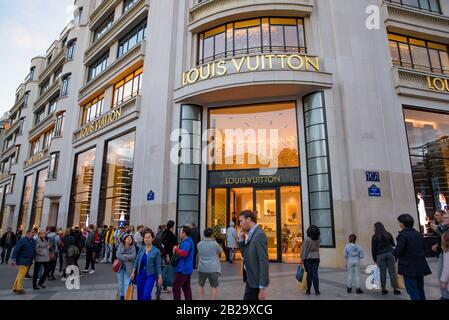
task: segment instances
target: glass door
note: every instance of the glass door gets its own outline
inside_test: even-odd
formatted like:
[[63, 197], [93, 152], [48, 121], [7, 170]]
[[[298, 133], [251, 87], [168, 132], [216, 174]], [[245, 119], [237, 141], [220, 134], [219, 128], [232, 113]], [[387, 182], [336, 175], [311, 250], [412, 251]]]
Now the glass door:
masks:
[[281, 261], [281, 242], [280, 235], [277, 231], [280, 223], [279, 206], [279, 188], [274, 189], [255, 189], [254, 198], [255, 196], [254, 205], [255, 203], [254, 210], [256, 213], [258, 222], [265, 232], [268, 239], [268, 252], [270, 261]]

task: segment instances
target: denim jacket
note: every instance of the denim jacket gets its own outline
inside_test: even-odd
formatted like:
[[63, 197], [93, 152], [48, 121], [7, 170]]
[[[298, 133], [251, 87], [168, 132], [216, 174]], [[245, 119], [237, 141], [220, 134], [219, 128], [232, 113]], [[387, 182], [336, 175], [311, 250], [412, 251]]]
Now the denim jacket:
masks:
[[[148, 252], [147, 257], [147, 268], [146, 266], [147, 274], [148, 276], [153, 275], [160, 275], [162, 274], [161, 265], [161, 255], [160, 250], [153, 246], [150, 252]], [[134, 268], [136, 269], [137, 273], [139, 275], [142, 260], [143, 256], [146, 252], [146, 248], [145, 246], [141, 246], [139, 250], [139, 252], [135, 261]]]

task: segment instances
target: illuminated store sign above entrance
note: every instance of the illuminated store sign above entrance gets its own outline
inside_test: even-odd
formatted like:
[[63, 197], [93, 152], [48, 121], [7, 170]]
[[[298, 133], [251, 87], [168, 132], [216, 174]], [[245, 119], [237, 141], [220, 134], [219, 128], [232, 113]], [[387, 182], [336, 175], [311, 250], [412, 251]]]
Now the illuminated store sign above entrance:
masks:
[[182, 74], [182, 84], [183, 86], [195, 83], [199, 81], [205, 80], [224, 75], [245, 72], [249, 72], [265, 70], [281, 70], [304, 71], [309, 71], [316, 72], [320, 71], [319, 58], [314, 56], [295, 54], [260, 54], [262, 55], [246, 56], [238, 58], [226, 59], [221, 60], [202, 65], [192, 69]]
[[430, 90], [446, 93], [449, 93], [449, 79], [445, 78], [433, 77], [428, 76], [427, 79], [427, 83]]

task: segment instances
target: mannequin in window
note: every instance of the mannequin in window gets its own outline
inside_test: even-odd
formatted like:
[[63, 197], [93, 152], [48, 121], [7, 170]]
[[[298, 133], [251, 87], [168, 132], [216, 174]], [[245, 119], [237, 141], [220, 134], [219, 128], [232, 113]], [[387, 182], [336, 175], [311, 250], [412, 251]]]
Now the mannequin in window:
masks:
[[439, 195], [439, 201], [441, 206], [441, 210], [447, 210], [447, 202], [444, 194], [440, 192]]
[[425, 234], [427, 234], [427, 226], [426, 228], [427, 222], [427, 216], [425, 207], [425, 203], [423, 198], [423, 194], [421, 192], [417, 194], [417, 197], [419, 201], [418, 204], [418, 208], [420, 224], [422, 226], [424, 235]]

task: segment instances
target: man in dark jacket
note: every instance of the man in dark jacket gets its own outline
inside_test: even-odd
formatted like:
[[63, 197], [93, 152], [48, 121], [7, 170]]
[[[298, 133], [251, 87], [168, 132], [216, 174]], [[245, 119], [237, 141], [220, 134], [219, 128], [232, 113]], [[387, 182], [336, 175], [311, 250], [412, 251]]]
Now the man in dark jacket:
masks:
[[194, 269], [197, 269], [197, 257], [198, 251], [197, 246], [198, 244], [201, 240], [200, 232], [197, 227], [195, 223], [193, 223], [190, 225], [191, 231], [191, 237], [194, 243]]
[[405, 286], [407, 291], [410, 296], [411, 300], [426, 300], [424, 288], [424, 276], [432, 274], [425, 257], [425, 243], [422, 234], [417, 231], [413, 228], [414, 220], [412, 216], [408, 214], [404, 214], [398, 217], [398, 221], [400, 225], [401, 230], [397, 239], [397, 245], [392, 254], [398, 259], [398, 273], [404, 277]]
[[1, 260], [1, 264], [8, 263], [11, 253], [12, 249], [16, 244], [16, 237], [11, 228], [7, 228], [7, 232], [3, 235], [0, 241], [0, 246], [2, 247]]
[[166, 229], [163, 233], [161, 239], [162, 244], [164, 249], [163, 256], [166, 260], [167, 264], [171, 263], [170, 262], [170, 258], [172, 257], [173, 253], [173, 249], [178, 243], [178, 242], [177, 238], [173, 232], [174, 226], [175, 226], [175, 222], [171, 220], [167, 223], [167, 227]]
[[24, 294], [25, 292], [23, 289], [23, 281], [35, 257], [36, 249], [36, 243], [34, 239], [34, 231], [29, 230], [26, 234], [17, 244], [13, 252], [11, 265], [18, 266], [18, 271], [16, 279], [13, 286], [13, 292], [20, 294]]

